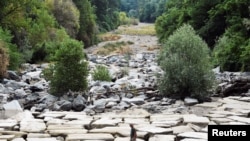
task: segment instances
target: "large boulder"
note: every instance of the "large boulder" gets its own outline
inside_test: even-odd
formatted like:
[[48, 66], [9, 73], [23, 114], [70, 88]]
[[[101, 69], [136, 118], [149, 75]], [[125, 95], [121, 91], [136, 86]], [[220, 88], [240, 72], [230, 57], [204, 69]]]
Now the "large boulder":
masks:
[[73, 101], [72, 106], [74, 110], [78, 111], [82, 111], [86, 106], [86, 99], [80, 95], [78, 95]]
[[55, 103], [53, 108], [55, 109], [53, 110], [57, 110], [60, 111], [58, 110], [67, 111], [71, 110], [72, 106], [72, 103], [69, 101], [65, 100], [62, 100], [58, 101]]

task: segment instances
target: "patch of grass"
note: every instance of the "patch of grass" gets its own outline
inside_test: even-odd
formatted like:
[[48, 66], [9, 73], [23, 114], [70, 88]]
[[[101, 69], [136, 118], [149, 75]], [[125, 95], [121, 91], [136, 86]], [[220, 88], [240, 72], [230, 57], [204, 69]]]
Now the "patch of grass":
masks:
[[148, 51], [159, 50], [160, 48], [160, 46], [156, 46], [158, 45], [154, 46], [151, 46], [147, 48]]
[[116, 34], [106, 33], [104, 34], [99, 35], [99, 38], [101, 42], [106, 41], [115, 41], [120, 39], [122, 37]]
[[116, 32], [119, 34], [136, 35], [152, 35], [152, 36], [156, 35], [156, 33], [154, 25], [153, 24], [151, 25], [141, 26], [141, 27], [139, 26], [138, 28], [127, 26], [121, 26]]
[[127, 45], [133, 44], [133, 42], [129, 41], [126, 42], [122, 41], [121, 42], [117, 42], [109, 43], [105, 44], [104, 46], [99, 48], [95, 51], [94, 50], [94, 54], [103, 55], [105, 56], [113, 53], [125, 54], [132, 53], [132, 51]]
[[105, 66], [99, 65], [95, 67], [97, 68], [92, 72], [93, 80], [108, 81], [109, 83], [112, 79], [107, 68]]

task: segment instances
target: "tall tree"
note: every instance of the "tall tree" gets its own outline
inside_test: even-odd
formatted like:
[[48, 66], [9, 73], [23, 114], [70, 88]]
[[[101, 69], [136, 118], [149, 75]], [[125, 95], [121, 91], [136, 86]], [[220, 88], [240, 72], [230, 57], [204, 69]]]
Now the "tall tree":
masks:
[[90, 2], [91, 1], [85, 0], [73, 0], [73, 1], [78, 9], [80, 13], [80, 27], [79, 31], [77, 35], [77, 39], [82, 41], [84, 42], [84, 46], [87, 47], [96, 43], [96, 38], [97, 40], [96, 33], [96, 23], [95, 21], [96, 17], [94, 13], [94, 10]]
[[116, 0], [101, 0], [103, 1], [97, 0], [91, 0], [91, 2], [95, 7], [95, 11], [97, 18], [97, 23], [99, 27], [99, 30], [104, 31], [109, 31], [114, 29], [118, 27], [119, 23], [119, 15], [120, 1]]

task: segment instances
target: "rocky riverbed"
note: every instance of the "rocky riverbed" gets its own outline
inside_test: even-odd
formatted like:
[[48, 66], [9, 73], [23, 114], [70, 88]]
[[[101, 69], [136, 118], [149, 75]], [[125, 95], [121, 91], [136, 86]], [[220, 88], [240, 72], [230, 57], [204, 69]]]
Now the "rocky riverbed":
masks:
[[130, 55], [120, 55], [99, 56], [91, 53], [97, 46], [86, 50], [88, 57], [89, 68], [90, 72], [94, 70], [97, 65], [103, 65], [107, 67], [112, 77], [112, 82], [107, 82], [93, 81], [92, 76], [88, 76], [89, 87], [88, 91], [79, 93], [69, 92], [60, 98], [50, 95], [48, 91], [49, 84], [42, 76], [42, 70], [48, 66], [48, 64], [23, 64], [22, 69], [19, 73], [8, 70], [9, 77], [0, 83], [0, 141], [104, 141], [129, 141], [129, 135], [130, 131], [129, 124], [134, 124], [138, 135], [138, 141], [203, 141], [207, 140], [207, 126], [210, 124], [250, 124], [250, 94], [248, 91], [250, 88], [250, 77], [249, 73], [229, 72], [219, 72], [218, 68], [214, 69], [218, 84], [217, 90], [212, 96], [210, 102], [199, 103], [199, 101], [188, 97], [183, 100], [176, 100], [160, 96], [157, 89], [157, 75], [162, 75], [162, 71], [156, 62], [157, 54], [157, 50], [149, 51], [144, 48], [148, 45], [152, 46], [157, 45], [157, 39], [153, 36], [135, 36], [123, 35], [120, 40], [132, 40], [137, 43], [130, 45], [134, 53]]

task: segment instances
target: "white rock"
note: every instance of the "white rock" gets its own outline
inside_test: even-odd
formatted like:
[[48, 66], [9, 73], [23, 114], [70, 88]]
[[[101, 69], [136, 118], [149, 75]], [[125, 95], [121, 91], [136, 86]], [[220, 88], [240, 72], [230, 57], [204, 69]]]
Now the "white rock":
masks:
[[226, 117], [228, 118], [236, 121], [250, 124], [250, 118], [241, 117], [237, 116], [228, 116], [230, 117]]
[[194, 106], [201, 107], [212, 108], [216, 108], [222, 105], [222, 103], [220, 102], [203, 102], [205, 103], [197, 104]]
[[15, 120], [11, 120], [7, 119], [9, 120], [0, 120], [0, 128], [12, 128], [19, 123]]
[[175, 141], [176, 136], [172, 135], [154, 135], [154, 136], [149, 138], [149, 141]]
[[210, 122], [208, 118], [206, 117], [200, 117], [193, 114], [189, 114], [191, 115], [185, 115], [183, 116], [184, 122], [185, 123], [191, 123], [204, 124], [208, 124]]
[[[119, 137], [115, 138], [115, 140], [113, 141], [130, 141], [130, 137]], [[144, 141], [144, 140], [137, 138], [136, 141]]]
[[164, 134], [167, 133], [165, 134], [170, 133], [173, 131], [171, 128], [164, 128], [152, 126], [145, 126], [141, 127], [134, 127], [139, 131], [148, 132], [154, 134]]
[[0, 140], [3, 140], [1, 139], [6, 140], [10, 140], [14, 138], [16, 136], [14, 135], [1, 135], [0, 133]]
[[184, 104], [190, 106], [194, 105], [198, 103], [198, 100], [194, 98], [186, 97], [184, 100]]
[[205, 139], [206, 141], [207, 137], [207, 133], [199, 132], [186, 132], [178, 134], [178, 137], [187, 138], [201, 139]]
[[94, 134], [88, 133], [90, 134], [70, 134], [67, 136], [65, 141], [71, 141], [86, 140], [98, 140], [113, 141], [114, 139], [114, 137], [110, 134]]
[[173, 127], [172, 126], [173, 134], [177, 134], [186, 132], [190, 132], [194, 131], [190, 126], [182, 125], [181, 126], [177, 126]]
[[95, 121], [91, 124], [93, 127], [101, 127], [110, 126], [114, 126], [119, 125], [117, 124], [122, 122], [121, 119], [114, 119], [106, 118], [102, 118], [100, 119], [99, 119]]
[[65, 129], [67, 130], [63, 129], [54, 129], [52, 130], [48, 130], [49, 134], [53, 136], [63, 135], [74, 134], [84, 134], [88, 132], [88, 130], [84, 129]]
[[13, 138], [15, 139], [11, 140], [12, 141], [26, 141], [22, 138]]
[[29, 133], [27, 136], [27, 138], [48, 138], [52, 136], [49, 134], [35, 133]]
[[27, 135], [27, 133], [25, 132], [18, 131], [14, 131], [2, 130], [4, 131], [0, 131], [0, 136], [1, 134], [4, 135], [13, 135], [16, 137], [14, 138], [21, 137]]
[[3, 105], [3, 107], [5, 110], [6, 111], [12, 111], [19, 112], [23, 111], [23, 110], [20, 105], [18, 101], [17, 100], [13, 100], [13, 101], [7, 103]]
[[27, 138], [27, 141], [58, 141], [55, 137], [51, 137], [49, 138]]
[[46, 128], [46, 126], [43, 120], [37, 119], [25, 119], [21, 121], [20, 124], [20, 131], [28, 132], [32, 132], [36, 133], [40, 132], [44, 132]]

